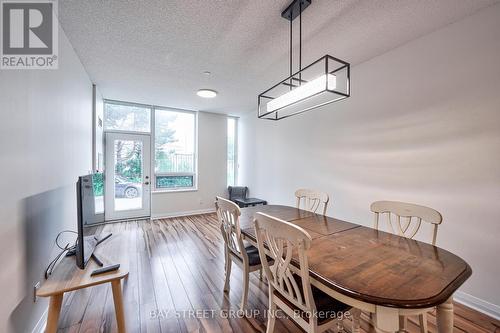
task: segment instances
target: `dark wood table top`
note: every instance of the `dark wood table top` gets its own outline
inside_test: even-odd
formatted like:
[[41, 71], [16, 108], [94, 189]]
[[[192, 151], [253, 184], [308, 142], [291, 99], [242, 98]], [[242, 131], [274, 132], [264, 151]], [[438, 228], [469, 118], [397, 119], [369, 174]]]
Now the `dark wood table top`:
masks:
[[282, 219], [300, 226], [310, 233], [313, 239], [312, 245], [308, 253], [311, 276], [328, 287], [347, 296], [369, 303], [383, 306], [403, 308], [423, 308], [435, 306], [444, 302], [473, 274], [470, 266], [463, 260], [450, 252], [423, 242], [409, 239], [356, 224], [286, 206], [269, 205], [241, 209], [240, 225], [243, 233], [246, 237], [255, 241], [255, 233], [253, 227], [253, 215], [257, 212], [262, 212]]

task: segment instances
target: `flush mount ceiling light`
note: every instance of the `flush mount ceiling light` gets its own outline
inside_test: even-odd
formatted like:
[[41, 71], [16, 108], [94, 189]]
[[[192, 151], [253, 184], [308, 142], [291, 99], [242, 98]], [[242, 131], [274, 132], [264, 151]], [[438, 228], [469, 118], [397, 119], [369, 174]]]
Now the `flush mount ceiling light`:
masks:
[[[346, 98], [350, 96], [350, 64], [327, 54], [306, 67], [302, 68], [302, 12], [310, 5], [312, 0], [294, 0], [280, 15], [290, 21], [290, 72], [288, 77], [262, 93], [258, 97], [258, 117], [263, 119], [280, 120]], [[299, 16], [299, 70], [293, 74], [292, 64], [293, 20]]]
[[217, 92], [215, 90], [207, 89], [201, 89], [197, 91], [197, 95], [200, 97], [205, 98], [213, 98], [217, 96]]

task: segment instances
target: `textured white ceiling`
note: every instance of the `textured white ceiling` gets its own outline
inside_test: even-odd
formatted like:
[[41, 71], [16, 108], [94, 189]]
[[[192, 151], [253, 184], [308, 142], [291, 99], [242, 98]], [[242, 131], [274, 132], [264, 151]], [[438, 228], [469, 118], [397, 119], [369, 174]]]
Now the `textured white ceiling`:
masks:
[[[105, 98], [238, 115], [256, 109], [257, 95], [288, 75], [289, 23], [279, 16], [290, 0], [85, 0], [60, 0], [59, 5], [59, 17], [63, 28], [92, 79], [97, 85]], [[360, 63], [471, 14], [500, 0], [314, 0], [303, 14], [303, 66], [328, 53], [354, 64]], [[201, 88], [215, 89], [220, 93], [216, 99], [202, 99], [194, 93]], [[212, 72], [211, 76], [202, 75], [204, 71]]]

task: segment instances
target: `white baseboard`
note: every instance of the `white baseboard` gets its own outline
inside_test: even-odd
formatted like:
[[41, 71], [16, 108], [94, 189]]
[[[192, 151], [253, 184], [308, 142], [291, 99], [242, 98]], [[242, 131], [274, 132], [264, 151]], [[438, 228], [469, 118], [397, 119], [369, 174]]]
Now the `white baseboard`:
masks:
[[500, 320], [500, 306], [493, 304], [473, 296], [466, 293], [460, 291], [456, 291], [453, 297], [454, 301], [455, 301], [473, 309], [493, 318]]
[[160, 214], [152, 214], [151, 219], [158, 219], [176, 217], [204, 214], [210, 213], [214, 213], [215, 211], [214, 207], [209, 209], [205, 209], [189, 211], [180, 212], [176, 212]]
[[35, 326], [32, 331], [32, 333], [44, 333], [45, 331], [46, 324], [48, 312], [48, 308], [46, 308], [41, 317]]

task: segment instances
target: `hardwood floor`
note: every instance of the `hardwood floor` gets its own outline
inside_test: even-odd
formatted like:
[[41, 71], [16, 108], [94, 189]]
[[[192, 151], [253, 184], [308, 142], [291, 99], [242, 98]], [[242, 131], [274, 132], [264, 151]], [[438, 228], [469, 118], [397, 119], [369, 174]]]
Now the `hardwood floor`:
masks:
[[[265, 332], [265, 314], [267, 307], [267, 285], [259, 279], [258, 272], [251, 273], [248, 303], [248, 317], [243, 319], [237, 308], [241, 299], [241, 270], [234, 264], [231, 279], [231, 289], [228, 295], [223, 293], [224, 277], [224, 262], [222, 239], [215, 214], [200, 215], [151, 221], [136, 221], [115, 223], [87, 229], [88, 234], [128, 232], [129, 236], [130, 274], [123, 284], [123, 294], [125, 305], [125, 313], [128, 332]], [[65, 296], [59, 323], [59, 332], [117, 332], [111, 288], [107, 284], [70, 293]], [[500, 332], [500, 322], [455, 303], [455, 332]], [[290, 320], [280, 318], [276, 323], [276, 332], [301, 332]], [[417, 318], [412, 318], [408, 326], [408, 332], [418, 332]], [[429, 332], [436, 332], [435, 317], [429, 314]], [[363, 332], [375, 332], [367, 322], [362, 321]], [[345, 327], [350, 326], [346, 319]]]

